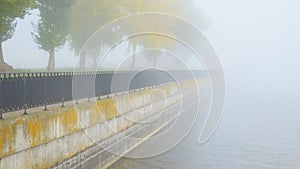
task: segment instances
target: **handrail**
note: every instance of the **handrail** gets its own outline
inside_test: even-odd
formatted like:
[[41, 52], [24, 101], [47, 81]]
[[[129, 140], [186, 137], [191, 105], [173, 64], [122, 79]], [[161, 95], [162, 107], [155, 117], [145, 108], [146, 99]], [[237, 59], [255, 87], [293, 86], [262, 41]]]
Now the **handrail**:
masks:
[[[157, 70], [147, 70], [142, 72], [130, 71], [120, 71], [116, 72], [110, 71], [100, 71], [94, 72], [90, 71], [84, 72], [43, 72], [21, 73], [0, 73], [0, 119], [2, 119], [2, 114], [13, 111], [24, 110], [25, 115], [28, 108], [31, 108], [43, 106], [47, 109], [47, 105], [61, 103], [63, 107], [65, 102], [74, 100], [75, 101], [87, 98], [97, 97], [99, 98], [102, 96], [112, 94], [112, 92], [122, 92], [153, 86], [181, 79], [192, 78], [188, 75], [190, 71], [179, 70], [177, 71], [172, 71], [178, 78], [171, 77], [168, 72]], [[120, 85], [113, 91], [111, 86], [113, 75], [119, 75], [119, 77], [126, 79], [134, 77], [132, 80], [132, 85], [128, 87]]]

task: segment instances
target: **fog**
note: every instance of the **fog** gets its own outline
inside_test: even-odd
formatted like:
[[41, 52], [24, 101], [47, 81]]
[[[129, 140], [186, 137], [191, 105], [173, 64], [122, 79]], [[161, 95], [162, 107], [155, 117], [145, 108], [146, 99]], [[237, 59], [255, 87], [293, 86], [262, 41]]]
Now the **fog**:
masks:
[[[219, 0], [195, 0], [194, 3], [197, 7], [199, 11], [207, 20], [205, 26], [200, 28], [217, 50], [218, 54], [223, 66], [226, 77], [227, 98], [225, 111], [223, 125], [235, 123], [254, 121], [263, 116], [270, 117], [271, 122], [274, 115], [280, 115], [284, 121], [274, 121], [273, 125], [282, 125], [282, 122], [288, 123], [297, 117], [299, 117], [300, 107], [297, 102], [300, 98], [300, 91], [297, 86], [300, 86], [299, 74], [300, 52], [299, 46], [300, 42], [300, 11], [298, 10], [300, 2], [296, 0], [288, 0], [284, 1], [274, 0], [254, 0], [250, 1], [230, 0], [225, 1]], [[37, 68], [46, 67], [47, 64], [48, 54], [38, 49], [31, 36], [32, 28], [32, 22], [37, 22], [38, 18], [38, 11], [33, 11], [31, 16], [26, 16], [24, 20], [19, 21], [14, 37], [4, 43], [4, 47], [5, 61], [16, 68]], [[65, 45], [65, 47], [58, 50], [56, 58], [57, 62], [56, 67], [71, 67], [75, 65], [77, 57], [70, 49], [69, 45]], [[189, 20], [195, 24], [199, 23], [201, 18], [197, 20], [199, 15], [196, 13], [194, 18]]]
[[300, 105], [297, 103], [300, 98], [300, 82], [298, 78], [300, 74], [299, 66], [300, 60], [300, 51], [299, 47], [300, 41], [300, 11], [296, 8], [300, 5], [299, 1], [293, 0], [281, 1], [277, 0], [273, 1], [269, 0], [240, 1], [236, 0], [223, 1], [214, 0], [212, 1], [201, 1], [197, 3], [204, 13], [210, 20], [210, 27], [204, 31], [216, 48], [225, 70], [227, 86], [227, 96], [226, 107], [224, 115], [223, 125], [232, 125], [235, 127], [246, 127], [246, 124], [256, 124], [258, 121], [262, 123], [270, 123], [269, 127], [274, 128], [290, 125], [299, 128], [295, 119], [299, 119]]

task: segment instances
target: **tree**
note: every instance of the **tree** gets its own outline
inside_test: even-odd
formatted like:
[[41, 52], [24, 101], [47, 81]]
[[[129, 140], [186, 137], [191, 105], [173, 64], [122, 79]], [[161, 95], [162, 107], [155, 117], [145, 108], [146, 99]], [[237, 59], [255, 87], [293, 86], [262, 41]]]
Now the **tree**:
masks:
[[[102, 26], [111, 21], [127, 15], [139, 13], [144, 12], [160, 12], [169, 13], [182, 16], [183, 11], [183, 7], [189, 0], [170, 0], [166, 1], [158, 0], [134, 0], [118, 1], [96, 0], [77, 0], [72, 9], [72, 18], [71, 31], [70, 35], [72, 49], [79, 55], [79, 53], [83, 47], [86, 41]], [[167, 43], [167, 46], [172, 45], [172, 40], [162, 40], [161, 37], [153, 35], [147, 35], [146, 42], [140, 43], [142, 42], [135, 39], [137, 38], [130, 38], [128, 45], [128, 52], [132, 51], [134, 54], [138, 47], [150, 47], [164, 48]], [[146, 28], [150, 26], [147, 20], [141, 20], [136, 23], [129, 23], [126, 25], [121, 25], [120, 28], [123, 32], [123, 37], [129, 34], [126, 30], [133, 29], [139, 30], [142, 28]], [[172, 31], [171, 27], [176, 23], [164, 23], [159, 25], [151, 25], [151, 26], [166, 30]], [[85, 52], [80, 53], [80, 68], [84, 65], [85, 56]], [[136, 60], [134, 55], [133, 57], [131, 67], [133, 69]], [[91, 50], [100, 50], [92, 45]]]
[[29, 10], [35, 7], [35, 0], [1, 0], [0, 3], [0, 71], [11, 69], [11, 67], [5, 63], [4, 58], [2, 43], [9, 39], [13, 36], [17, 23], [16, 19], [19, 18], [24, 18], [25, 15], [28, 14]]
[[69, 34], [70, 16], [70, 7], [72, 6], [73, 0], [37, 0], [37, 5], [40, 12], [40, 18], [38, 24], [34, 26], [36, 30], [32, 33], [33, 35], [34, 41], [38, 44], [39, 48], [49, 53], [49, 58], [47, 67], [48, 71], [53, 71], [55, 67], [55, 50], [66, 43]]
[[[112, 20], [121, 16], [120, 14], [119, 5], [120, 2], [116, 1], [100, 0], [76, 0], [72, 8], [71, 23], [70, 33], [71, 47], [76, 54], [80, 55], [79, 68], [85, 68], [86, 57], [88, 56], [87, 52], [90, 53], [95, 53], [95, 51], [100, 50], [98, 45], [90, 46], [90, 50], [89, 48], [88, 51], [81, 51], [81, 50], [88, 39], [102, 26]], [[109, 38], [114, 38], [112, 37], [106, 37]], [[93, 54], [89, 56], [94, 56]]]
[[[185, 12], [183, 7], [190, 1], [188, 0], [170, 0], [166, 1], [156, 0], [148, 1], [150, 0], [128, 0], [122, 4], [124, 9], [123, 14], [124, 15], [134, 14], [146, 12], [155, 12], [166, 13], [175, 15], [179, 16], [183, 16]], [[173, 40], [156, 35], [149, 35], [149, 34], [144, 37], [131, 38], [130, 43], [133, 49], [136, 49], [137, 46], [141, 46], [141, 48], [153, 48], [164, 49], [168, 48], [174, 44]], [[142, 19], [137, 22], [133, 23], [128, 23], [126, 28], [124, 30], [128, 29], [145, 30], [152, 30], [151, 27], [157, 30], [163, 30], [172, 34], [172, 27], [177, 24], [169, 21], [161, 20], [161, 24], [157, 25], [153, 24], [149, 24], [149, 20], [145, 19]], [[157, 62], [157, 57], [146, 57], [146, 60], [153, 61], [155, 66]], [[131, 69], [133, 69], [136, 59], [134, 54], [133, 56], [131, 65]], [[132, 51], [135, 53], [135, 50]]]

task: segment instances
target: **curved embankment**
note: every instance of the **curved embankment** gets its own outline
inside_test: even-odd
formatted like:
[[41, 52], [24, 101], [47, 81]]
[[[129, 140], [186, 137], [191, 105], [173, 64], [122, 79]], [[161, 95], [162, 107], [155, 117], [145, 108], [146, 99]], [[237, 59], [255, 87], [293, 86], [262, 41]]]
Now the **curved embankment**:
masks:
[[[37, 112], [29, 115], [8, 118], [0, 121], [0, 168], [52, 168], [50, 167], [62, 168], [75, 167], [89, 155], [81, 156], [83, 154], [93, 154], [99, 151], [99, 146], [94, 146], [98, 143], [112, 142], [117, 136], [119, 132], [129, 132], [135, 129], [134, 127], [141, 121], [145, 120], [154, 115], [165, 107], [170, 106], [181, 100], [179, 88], [175, 83], [161, 85], [128, 93], [124, 93], [111, 97], [61, 108], [57, 108], [46, 111]], [[107, 154], [100, 163], [104, 166], [114, 161], [117, 157]], [[192, 81], [183, 81], [181, 86], [183, 90], [194, 87]], [[133, 111], [137, 109], [144, 111]], [[119, 110], [124, 113], [122, 116]]]

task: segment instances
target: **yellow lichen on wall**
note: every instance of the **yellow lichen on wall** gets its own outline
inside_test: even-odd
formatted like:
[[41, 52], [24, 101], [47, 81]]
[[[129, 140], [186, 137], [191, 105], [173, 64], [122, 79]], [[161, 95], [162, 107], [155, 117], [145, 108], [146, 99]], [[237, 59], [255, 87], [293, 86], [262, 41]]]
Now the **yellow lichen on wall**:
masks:
[[1, 126], [0, 133], [0, 156], [2, 156], [3, 142], [3, 131], [1, 130], [2, 128]]
[[0, 156], [1, 158], [4, 154], [4, 151], [9, 154], [13, 153], [12, 150], [13, 135], [13, 131], [9, 124], [4, 121], [0, 121], [0, 144], [1, 142], [0, 149]]
[[117, 111], [115, 103], [112, 98], [107, 98], [109, 99], [105, 99], [104, 102], [106, 103], [105, 107], [106, 109], [105, 114], [106, 112], [106, 120], [109, 120], [115, 118], [117, 115]]
[[41, 131], [42, 127], [41, 125], [41, 121], [35, 118], [27, 120], [28, 130], [27, 134], [29, 134], [31, 138], [31, 146], [35, 146], [40, 144], [41, 142]]
[[108, 99], [103, 99], [105, 100], [98, 101], [97, 103], [99, 110], [99, 112], [101, 116], [105, 121], [107, 117], [107, 112], [106, 114], [107, 110], [107, 101], [106, 100]]
[[77, 108], [67, 108], [64, 110], [60, 110], [58, 114], [57, 112], [57, 118], [62, 125], [65, 131], [65, 133], [71, 133], [80, 130], [80, 127], [78, 125], [78, 117], [77, 112], [79, 111], [75, 109]]
[[101, 110], [101, 103], [102, 103], [99, 99], [96, 103], [92, 103], [92, 105], [90, 107], [90, 117], [91, 121], [90, 122], [91, 126], [98, 124], [101, 122], [103, 122], [105, 120], [105, 116], [104, 114]]
[[[48, 111], [43, 111], [24, 116], [11, 117], [0, 121], [0, 158], [2, 158], [10, 155], [51, 141], [64, 136], [80, 131], [84, 127], [79, 123], [84, 122], [86, 128], [100, 123], [106, 120], [110, 120], [118, 116], [116, 105], [114, 98], [105, 98], [94, 102], [84, 103], [74, 106], [68, 106], [64, 108], [55, 108]], [[137, 109], [139, 106], [144, 106], [146, 101], [148, 103], [147, 97], [153, 89], [148, 89], [146, 90], [131, 93], [126, 97], [118, 97], [122, 99], [122, 104], [127, 104], [135, 105]], [[169, 95], [176, 85], [172, 84], [166, 86], [158, 87], [167, 95]], [[129, 126], [121, 123], [119, 127], [122, 130]], [[128, 107], [124, 106], [127, 112]], [[132, 108], [128, 111], [134, 110]]]

